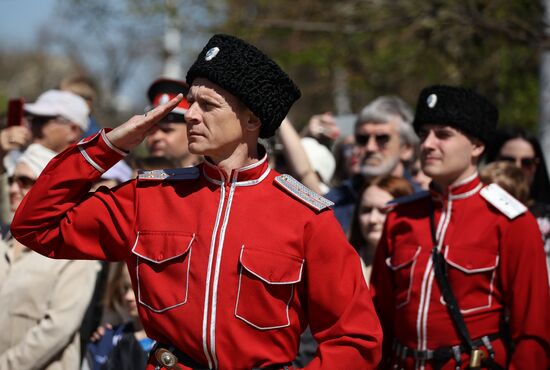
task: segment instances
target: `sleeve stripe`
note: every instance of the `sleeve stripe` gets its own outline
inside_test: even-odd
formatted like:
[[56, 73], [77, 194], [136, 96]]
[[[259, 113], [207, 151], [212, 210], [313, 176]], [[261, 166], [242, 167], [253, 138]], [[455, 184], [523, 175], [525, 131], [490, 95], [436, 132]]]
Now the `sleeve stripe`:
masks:
[[114, 151], [123, 156], [127, 156], [129, 154], [126, 152], [121, 150], [112, 144], [107, 137], [105, 133], [105, 130], [101, 130], [101, 135], [105, 143]]
[[90, 165], [91, 165], [97, 170], [102, 173], [106, 172], [105, 171], [102, 167], [97, 164], [86, 152], [83, 148], [79, 146], [80, 153], [82, 154], [82, 155]]

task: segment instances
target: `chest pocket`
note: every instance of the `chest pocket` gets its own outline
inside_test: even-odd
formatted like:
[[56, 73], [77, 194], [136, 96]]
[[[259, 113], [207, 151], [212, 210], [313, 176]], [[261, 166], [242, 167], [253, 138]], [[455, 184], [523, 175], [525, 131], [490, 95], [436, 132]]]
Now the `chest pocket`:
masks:
[[192, 246], [195, 239], [195, 234], [191, 233], [164, 231], [139, 231], [133, 252], [136, 256], [136, 276], [138, 287], [138, 302], [155, 312], [162, 312], [184, 304], [188, 301], [189, 272], [191, 259]]
[[[492, 300], [496, 270], [498, 265], [499, 257], [497, 253], [478, 248], [474, 249], [448, 248], [445, 252], [445, 259], [448, 266], [448, 279], [452, 290], [457, 300], [458, 305], [462, 313], [466, 314], [475, 311], [490, 307], [492, 303]], [[440, 302], [445, 303], [442, 297]]]
[[304, 261], [302, 258], [286, 254], [278, 253], [267, 250], [247, 248], [243, 246], [241, 250], [239, 262], [239, 280], [235, 310], [235, 316], [258, 329], [264, 330], [282, 328], [290, 325], [289, 307], [294, 294], [295, 285], [301, 281]]
[[416, 263], [417, 258], [421, 250], [420, 245], [416, 248], [409, 246], [400, 246], [395, 248], [394, 254], [386, 259], [386, 264], [394, 273], [394, 283], [396, 287], [396, 296], [395, 300], [396, 308], [401, 308], [409, 303], [411, 296]]

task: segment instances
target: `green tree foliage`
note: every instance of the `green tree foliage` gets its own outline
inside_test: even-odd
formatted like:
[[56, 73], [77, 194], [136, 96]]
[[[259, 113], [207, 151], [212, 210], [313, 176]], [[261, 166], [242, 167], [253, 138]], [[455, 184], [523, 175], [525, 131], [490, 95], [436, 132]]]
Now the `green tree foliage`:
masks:
[[348, 73], [349, 94], [353, 111], [357, 111], [371, 99], [382, 94], [398, 94], [414, 105], [419, 91], [424, 86], [438, 83], [468, 86], [487, 96], [499, 106], [502, 124], [534, 128], [537, 122], [538, 104], [538, 74], [539, 52], [549, 44], [543, 33], [542, 8], [539, 2], [527, 0], [348, 0], [333, 2], [310, 0], [292, 1], [288, 0], [228, 0], [228, 17], [223, 31], [233, 33], [257, 44], [285, 67], [302, 88], [304, 96], [293, 113], [302, 124], [311, 113], [333, 110], [334, 69], [342, 66]]

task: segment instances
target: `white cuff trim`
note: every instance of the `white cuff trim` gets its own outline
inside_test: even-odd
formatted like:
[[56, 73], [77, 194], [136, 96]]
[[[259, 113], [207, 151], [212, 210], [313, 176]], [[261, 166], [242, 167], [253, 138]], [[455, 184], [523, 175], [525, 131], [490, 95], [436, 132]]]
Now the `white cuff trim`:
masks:
[[97, 164], [86, 152], [83, 148], [79, 146], [80, 153], [81, 153], [88, 163], [94, 167], [97, 170], [102, 173], [106, 172], [105, 171], [102, 167]]
[[106, 144], [114, 151], [123, 156], [125, 157], [129, 154], [127, 152], [123, 151], [115, 146], [115, 145], [111, 143], [106, 135], [105, 130], [101, 130], [101, 135]]

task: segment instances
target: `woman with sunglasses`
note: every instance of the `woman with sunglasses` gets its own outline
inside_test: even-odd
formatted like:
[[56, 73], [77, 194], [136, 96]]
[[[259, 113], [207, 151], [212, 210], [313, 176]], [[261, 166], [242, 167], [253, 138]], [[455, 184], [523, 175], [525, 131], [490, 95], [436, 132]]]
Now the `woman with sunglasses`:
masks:
[[529, 183], [530, 187], [530, 196], [532, 203], [543, 203], [550, 204], [550, 183], [546, 165], [541, 146], [537, 138], [533, 135], [520, 128], [512, 128], [505, 130], [499, 131], [495, 137], [493, 142], [487, 154], [487, 162], [502, 161], [510, 162], [521, 168]]
[[550, 182], [544, 157], [540, 144], [537, 138], [533, 135], [520, 128], [513, 128], [505, 130], [499, 131], [495, 137], [492, 147], [487, 156], [488, 162], [499, 161], [506, 161], [514, 164], [522, 170], [529, 185], [529, 199], [527, 203], [530, 210], [535, 216], [539, 225], [540, 230], [544, 239], [544, 245], [550, 275]]
[[[33, 251], [9, 236], [6, 240], [0, 240], [0, 370], [23, 369], [59, 369], [70, 370], [80, 368], [80, 355], [78, 330], [94, 288], [97, 262], [49, 259]], [[32, 188], [38, 176], [55, 153], [39, 144], [31, 144], [18, 160], [13, 173], [8, 176], [10, 208], [15, 211], [28, 191]]]

